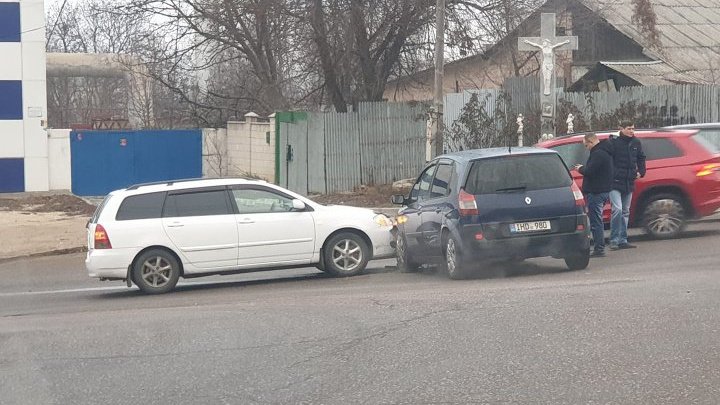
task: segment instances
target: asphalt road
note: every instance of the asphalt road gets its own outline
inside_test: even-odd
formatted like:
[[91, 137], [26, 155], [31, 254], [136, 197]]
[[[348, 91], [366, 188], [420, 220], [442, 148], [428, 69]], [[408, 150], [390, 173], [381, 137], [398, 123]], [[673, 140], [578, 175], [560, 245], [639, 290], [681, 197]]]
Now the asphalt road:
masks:
[[238, 276], [197, 279], [181, 284], [175, 293], [147, 297], [121, 283], [101, 283], [86, 277], [81, 254], [0, 262], [0, 404], [328, 404], [545, 403], [718, 404], [720, 398], [720, 220], [692, 224], [685, 239], [653, 242], [635, 235], [638, 249], [610, 252], [607, 258], [594, 259], [587, 271], [567, 272], [561, 260], [543, 259], [488, 270], [491, 275], [455, 282], [438, 273], [403, 274], [386, 267], [394, 261], [372, 261], [368, 274], [348, 279], [325, 278], [313, 269], [270, 272]]

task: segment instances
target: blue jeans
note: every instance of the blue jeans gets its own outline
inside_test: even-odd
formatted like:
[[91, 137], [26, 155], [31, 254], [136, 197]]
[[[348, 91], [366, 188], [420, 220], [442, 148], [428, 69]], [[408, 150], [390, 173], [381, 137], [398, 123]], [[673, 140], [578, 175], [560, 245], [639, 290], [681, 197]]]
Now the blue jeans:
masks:
[[605, 247], [604, 240], [604, 227], [602, 215], [605, 202], [609, 197], [609, 193], [589, 193], [585, 195], [587, 203], [589, 220], [594, 243], [594, 252], [603, 252]]
[[609, 192], [609, 197], [612, 209], [610, 226], [611, 224], [610, 243], [612, 245], [619, 245], [627, 243], [627, 230], [629, 219], [629, 211], [633, 192], [623, 193], [617, 190], [613, 190]]

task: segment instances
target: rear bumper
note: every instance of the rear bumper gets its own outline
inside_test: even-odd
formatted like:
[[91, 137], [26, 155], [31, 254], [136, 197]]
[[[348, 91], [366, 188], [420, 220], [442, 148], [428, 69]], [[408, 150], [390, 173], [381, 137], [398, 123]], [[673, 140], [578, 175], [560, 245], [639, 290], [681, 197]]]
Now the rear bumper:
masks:
[[466, 257], [474, 259], [501, 258], [523, 258], [544, 257], [548, 256], [560, 258], [590, 249], [590, 233], [585, 231], [580, 231], [572, 234], [554, 234], [527, 236], [497, 240], [465, 241], [466, 251]]
[[712, 215], [720, 208], [720, 196], [714, 199], [705, 201], [697, 205], [696, 210], [696, 217], [700, 218]]
[[105, 279], [126, 279], [129, 266], [137, 253], [136, 249], [93, 249], [87, 252], [85, 264], [89, 277]]

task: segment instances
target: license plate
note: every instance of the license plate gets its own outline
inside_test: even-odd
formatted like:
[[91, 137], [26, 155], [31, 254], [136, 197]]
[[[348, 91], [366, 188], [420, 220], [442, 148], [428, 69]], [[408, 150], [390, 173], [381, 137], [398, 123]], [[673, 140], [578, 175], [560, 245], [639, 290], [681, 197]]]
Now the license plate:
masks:
[[510, 233], [523, 233], [527, 232], [548, 231], [551, 229], [549, 221], [535, 221], [531, 222], [526, 222], [510, 224]]

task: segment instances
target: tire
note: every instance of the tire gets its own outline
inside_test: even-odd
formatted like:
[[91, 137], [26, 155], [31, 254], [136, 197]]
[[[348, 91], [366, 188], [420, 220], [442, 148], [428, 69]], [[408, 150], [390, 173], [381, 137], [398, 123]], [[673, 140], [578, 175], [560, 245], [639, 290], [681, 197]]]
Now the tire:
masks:
[[366, 242], [359, 235], [348, 232], [343, 232], [334, 236], [328, 240], [323, 251], [325, 266], [325, 272], [336, 277], [345, 277], [357, 275], [364, 270], [370, 258], [370, 250]]
[[658, 194], [650, 198], [644, 207], [642, 217], [642, 223], [646, 233], [655, 239], [669, 239], [674, 238], [680, 235], [686, 226], [686, 212], [684, 206], [680, 197], [674, 194]]
[[447, 271], [448, 277], [454, 280], [459, 280], [464, 279], [467, 277], [465, 265], [462, 258], [462, 254], [458, 243], [454, 237], [450, 236], [447, 239], [445, 247], [445, 259], [446, 257], [445, 267]]
[[410, 273], [419, 271], [421, 265], [414, 262], [408, 257], [408, 253], [406, 248], [407, 244], [404, 236], [399, 233], [396, 242], [396, 248], [397, 268], [402, 272], [406, 273]]
[[180, 273], [180, 265], [175, 256], [166, 250], [158, 249], [151, 249], [138, 257], [133, 266], [132, 271], [132, 279], [142, 292], [149, 294], [160, 294], [169, 292], [175, 287], [179, 279]]
[[582, 270], [587, 268], [589, 264], [590, 260], [590, 249], [588, 248], [578, 253], [565, 257], [564, 260], [569, 270], [575, 271], [576, 270]]

